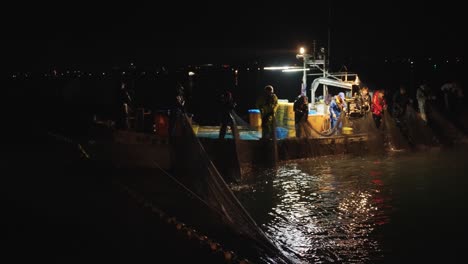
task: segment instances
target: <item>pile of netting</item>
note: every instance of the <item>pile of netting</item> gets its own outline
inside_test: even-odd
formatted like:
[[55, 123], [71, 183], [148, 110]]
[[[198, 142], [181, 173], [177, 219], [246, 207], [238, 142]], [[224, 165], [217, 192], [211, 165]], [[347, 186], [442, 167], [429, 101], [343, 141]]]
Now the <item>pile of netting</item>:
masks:
[[[268, 263], [292, 263], [291, 259], [285, 256], [283, 252], [265, 234], [258, 226], [238, 200], [216, 168], [205, 151], [204, 147], [196, 136], [186, 115], [184, 113], [176, 122], [177, 132], [171, 141], [173, 172], [173, 173], [180, 183], [195, 196], [206, 206], [210, 208], [212, 215], [205, 218], [212, 218], [219, 221], [222, 225], [226, 227], [224, 231], [236, 235], [236, 240], [231, 243], [237, 246], [243, 245], [251, 250], [246, 254], [256, 258], [258, 257]], [[234, 135], [239, 134], [234, 128]]]

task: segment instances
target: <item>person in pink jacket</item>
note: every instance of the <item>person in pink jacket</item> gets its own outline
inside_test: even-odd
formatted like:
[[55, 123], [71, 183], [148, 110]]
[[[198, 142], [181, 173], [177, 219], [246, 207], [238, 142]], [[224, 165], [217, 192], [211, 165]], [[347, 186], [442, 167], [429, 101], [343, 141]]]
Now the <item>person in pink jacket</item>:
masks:
[[386, 110], [387, 106], [384, 96], [385, 96], [385, 94], [384, 90], [376, 90], [374, 93], [372, 100], [372, 106], [371, 108], [374, 120], [377, 128], [379, 128], [380, 127], [383, 114], [384, 110]]

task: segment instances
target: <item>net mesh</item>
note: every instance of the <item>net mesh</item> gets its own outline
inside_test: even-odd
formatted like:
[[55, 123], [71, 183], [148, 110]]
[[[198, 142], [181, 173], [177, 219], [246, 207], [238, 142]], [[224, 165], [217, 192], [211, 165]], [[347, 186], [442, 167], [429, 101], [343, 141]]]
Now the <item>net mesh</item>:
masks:
[[409, 141], [412, 145], [416, 147], [421, 146], [428, 146], [435, 145], [437, 141], [436, 142], [435, 136], [430, 127], [427, 126], [427, 125], [416, 112], [413, 107], [407, 106], [405, 114], [402, 119], [402, 130], [405, 131]]
[[397, 150], [408, 149], [409, 147], [407, 140], [405, 139], [400, 131], [400, 130], [396, 123], [394, 118], [390, 115], [388, 111], [384, 111], [382, 120], [384, 125], [380, 128], [382, 128], [384, 133], [386, 143], [388, 144], [389, 149], [393, 150]]
[[[261, 141], [261, 126], [252, 126], [251, 124], [258, 124], [255, 119], [248, 123], [234, 113], [232, 116], [239, 129], [239, 137], [234, 137], [242, 177], [252, 170], [252, 166], [268, 161], [274, 164], [279, 160], [285, 160], [312, 157], [324, 155], [331, 155], [350, 151], [347, 146], [336, 142], [349, 142], [343, 140], [343, 136], [347, 136], [357, 138], [365, 138], [360, 144], [364, 147], [363, 151], [370, 153], [382, 152], [384, 150], [383, 145], [384, 136], [383, 131], [378, 130], [375, 125], [372, 115], [368, 112], [360, 116], [349, 116], [345, 114], [340, 115], [335, 126], [331, 127], [328, 115], [309, 115], [306, 122], [295, 122], [294, 118], [293, 103], [280, 103], [274, 119], [275, 123], [276, 138], [272, 140], [266, 141]], [[245, 139], [247, 134], [249, 139], [256, 140], [260, 142], [253, 142]], [[335, 142], [333, 139], [340, 138]]]
[[221, 221], [242, 238], [247, 239], [254, 248], [256, 252], [260, 252], [269, 263], [291, 263], [290, 258], [286, 257], [282, 252], [265, 234], [257, 225], [232, 192], [208, 156], [199, 140], [194, 133], [190, 123], [186, 115], [182, 115], [177, 121], [177, 134], [172, 142], [172, 146], [175, 154], [174, 169], [174, 173], [182, 183], [204, 200], [219, 217]]
[[438, 136], [439, 140], [446, 144], [450, 145], [459, 142], [466, 141], [466, 137], [464, 133], [451, 122], [440, 113], [438, 109], [431, 104], [428, 104], [428, 115], [430, 124], [434, 129]]

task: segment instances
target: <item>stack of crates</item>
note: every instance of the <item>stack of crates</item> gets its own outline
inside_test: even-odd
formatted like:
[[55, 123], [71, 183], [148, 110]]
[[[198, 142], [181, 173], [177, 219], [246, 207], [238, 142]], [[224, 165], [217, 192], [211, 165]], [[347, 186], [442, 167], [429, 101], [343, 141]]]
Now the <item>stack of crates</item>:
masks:
[[286, 127], [285, 116], [287, 110], [287, 106], [288, 100], [286, 99], [279, 99], [278, 102], [278, 106], [277, 110], [275, 114], [276, 118], [276, 126], [279, 127]]
[[288, 137], [294, 137], [296, 136], [295, 125], [295, 119], [294, 121], [295, 116], [294, 109], [294, 103], [287, 103], [285, 115], [284, 121], [285, 119], [285, 125], [288, 130]]

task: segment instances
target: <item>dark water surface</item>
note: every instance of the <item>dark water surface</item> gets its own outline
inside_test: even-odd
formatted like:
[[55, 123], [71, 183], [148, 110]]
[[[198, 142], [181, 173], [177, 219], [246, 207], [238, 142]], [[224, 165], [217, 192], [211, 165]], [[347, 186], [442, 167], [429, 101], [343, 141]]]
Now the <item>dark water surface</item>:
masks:
[[258, 171], [257, 180], [252, 184], [234, 186], [237, 195], [256, 221], [276, 242], [292, 251], [304, 262], [319, 263], [386, 263], [417, 262], [435, 260], [444, 262], [465, 259], [467, 229], [465, 212], [467, 208], [467, 179], [468, 159], [466, 150], [442, 150], [436, 149], [415, 153], [393, 153], [383, 156], [352, 157], [348, 156], [323, 157], [317, 159], [283, 164], [275, 170]]

